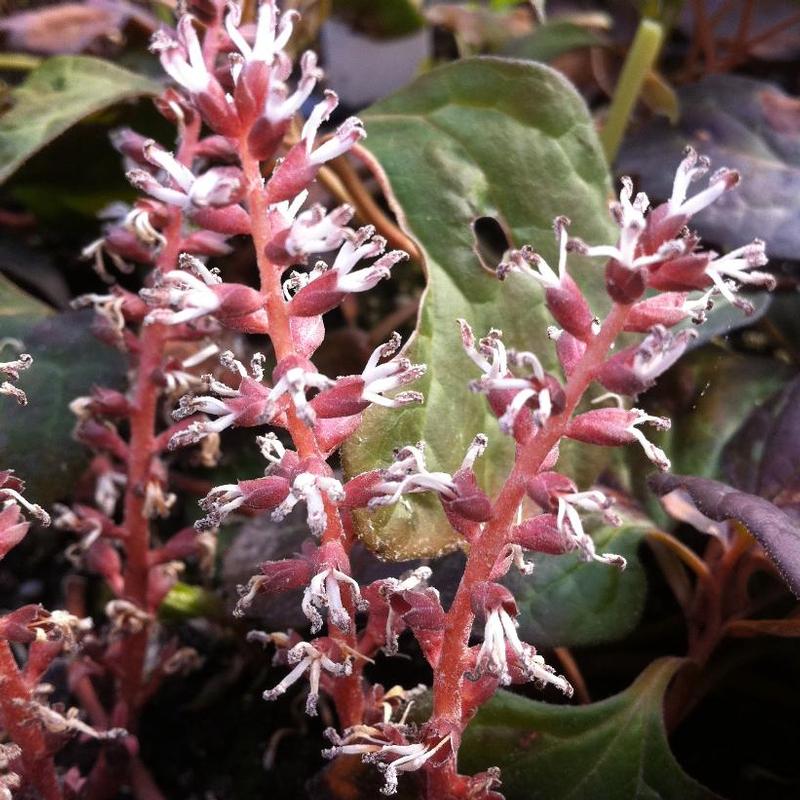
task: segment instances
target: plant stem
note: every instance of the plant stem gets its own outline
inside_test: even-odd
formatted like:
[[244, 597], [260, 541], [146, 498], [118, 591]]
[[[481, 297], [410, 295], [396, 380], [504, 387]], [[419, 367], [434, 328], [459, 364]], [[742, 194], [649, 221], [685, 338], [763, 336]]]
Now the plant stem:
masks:
[[62, 795], [58, 782], [52, 758], [49, 754], [40, 724], [31, 718], [26, 709], [27, 703], [31, 702], [30, 691], [21, 674], [7, 640], [0, 639], [0, 721], [11, 740], [21, 748], [21, 759], [24, 765], [25, 779], [33, 785], [44, 800], [61, 800]]
[[461, 690], [469, 637], [473, 622], [470, 598], [472, 589], [478, 583], [488, 580], [492, 569], [506, 541], [525, 491], [525, 484], [538, 470], [542, 462], [562, 437], [574, 411], [612, 344], [623, 328], [630, 306], [616, 304], [605, 321], [599, 334], [590, 342], [565, 387], [565, 409], [558, 415], [550, 418], [541, 431], [520, 448], [518, 458], [495, 503], [492, 517], [481, 536], [471, 548], [467, 564], [454, 600], [446, 616], [442, 653], [435, 671], [433, 717], [460, 725], [462, 720]]
[[657, 21], [645, 18], [641, 20], [618, 81], [603, 129], [600, 133], [600, 139], [608, 164], [614, 163], [632, 112], [646, 78], [658, 59], [664, 36], [663, 26]]
[[[259, 162], [250, 155], [245, 135], [240, 142], [240, 155], [245, 176], [247, 201], [260, 279], [260, 288], [265, 298], [270, 337], [278, 362], [297, 353], [291, 330], [290, 317], [281, 284], [282, 270], [267, 258], [265, 250], [271, 238], [267, 205]], [[351, 675], [340, 680], [334, 693], [334, 700], [343, 728], [362, 721], [364, 699], [361, 684], [361, 665], [357, 662]], [[292, 405], [287, 412], [287, 426], [300, 458], [313, 458], [325, 462], [325, 456], [318, 445], [313, 430], [301, 421]], [[322, 539], [322, 543], [340, 541], [348, 549], [348, 540], [337, 507], [325, 497], [326, 526]], [[349, 633], [344, 633], [331, 625], [329, 636], [356, 651], [354, 609], [351, 592], [347, 589], [342, 593], [350, 620]]]
[[[140, 334], [140, 355], [137, 367], [130, 422], [129, 459], [124, 505], [123, 526], [127, 533], [125, 544], [124, 595], [142, 609], [146, 609], [149, 572], [150, 524], [145, 512], [146, 491], [152, 462], [157, 453], [156, 430], [160, 389], [154, 380], [155, 373], [161, 368], [166, 344], [169, 338], [169, 326], [153, 324], [144, 327]], [[129, 637], [120, 689], [121, 699], [125, 706], [125, 725], [135, 734], [137, 711], [140, 704], [144, 665], [149, 629], [142, 631]], [[177, 263], [182, 235], [183, 215], [179, 208], [172, 208], [163, 234], [165, 240], [155, 265], [155, 273], [175, 268]], [[191, 166], [200, 133], [200, 119], [196, 119], [180, 128], [181, 135], [176, 157], [179, 162]], [[216, 28], [217, 22], [210, 26], [204, 45], [204, 55], [207, 63], [212, 65], [216, 55]]]

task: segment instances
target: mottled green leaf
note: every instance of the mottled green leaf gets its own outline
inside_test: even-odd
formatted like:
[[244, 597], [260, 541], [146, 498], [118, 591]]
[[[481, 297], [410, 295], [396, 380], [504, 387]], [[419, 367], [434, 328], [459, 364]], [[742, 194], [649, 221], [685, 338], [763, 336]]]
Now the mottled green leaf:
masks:
[[46, 61], [29, 75], [23, 83], [9, 94], [12, 106], [0, 119], [0, 183], [4, 181], [30, 157], [81, 119], [118, 102], [139, 96], [159, 93], [161, 87], [153, 81], [100, 59], [82, 56], [57, 56]]
[[124, 373], [124, 364], [118, 353], [97, 341], [89, 330], [91, 312], [57, 313], [22, 292], [3, 277], [0, 281], [0, 339], [11, 337], [19, 341], [23, 351], [32, 354], [33, 365], [21, 375], [17, 385], [27, 393], [28, 405], [23, 407], [6, 398], [1, 398], [3, 407], [0, 422], [0, 452], [4, 466], [13, 468], [26, 483], [29, 497], [45, 506], [66, 496], [74, 485], [76, 473], [85, 465], [89, 454], [85, 447], [73, 441], [71, 434], [76, 421], [68, 405], [76, 397], [87, 394], [94, 384], [120, 386]]
[[642, 538], [652, 526], [643, 521], [635, 523], [628, 523], [618, 528], [603, 526], [592, 532], [598, 552], [609, 552], [624, 556], [629, 564], [624, 571], [595, 562], [581, 562], [575, 554], [556, 556], [534, 554], [535, 567], [532, 576], [524, 576], [513, 570], [501, 581], [512, 590], [520, 609], [520, 633], [523, 639], [541, 647], [592, 645], [622, 639], [633, 630], [641, 618], [647, 589], [645, 574], [637, 553]]
[[[455, 319], [465, 317], [480, 336], [492, 327], [502, 328], [509, 346], [536, 351], [548, 367], [554, 368], [553, 350], [545, 332], [550, 320], [534, 283], [513, 275], [505, 284], [497, 281], [478, 257], [473, 222], [485, 216], [497, 221], [512, 246], [531, 243], [548, 258], [555, 258], [552, 218], [565, 212], [573, 219], [573, 232], [592, 242], [613, 238], [606, 205], [609, 188], [607, 171], [587, 109], [573, 88], [557, 73], [544, 66], [494, 58], [464, 60], [433, 71], [398, 94], [372, 107], [364, 116], [369, 136], [367, 144], [386, 172], [401, 222], [421, 245], [429, 281], [410, 357], [430, 367], [419, 388], [426, 394], [425, 405], [397, 412], [374, 409], [366, 414], [363, 426], [344, 450], [344, 466], [349, 475], [389, 462], [393, 447], [425, 439], [430, 469], [456, 470], [470, 439], [480, 430], [489, 434], [490, 448], [478, 466], [479, 479], [487, 490], [495, 492], [510, 466], [512, 447], [489, 413], [485, 398], [469, 393], [466, 383], [477, 375], [475, 367], [463, 352]], [[388, 558], [401, 559], [436, 554], [454, 546], [455, 539], [433, 497], [414, 497], [370, 517], [366, 513], [357, 515], [358, 531], [366, 544]], [[602, 274], [596, 265], [575, 261], [573, 273], [587, 291], [598, 312], [602, 312]]]
[[500, 692], [482, 708], [466, 730], [459, 755], [459, 767], [462, 772], [472, 773], [499, 765], [502, 773], [502, 793], [509, 800], [689, 800], [711, 799], [713, 794], [684, 773], [670, 751], [664, 727], [662, 709], [664, 693], [671, 679], [682, 663], [681, 659], [665, 658], [653, 662], [628, 689], [606, 700], [585, 706], [554, 705], [535, 701], [504, 691]]

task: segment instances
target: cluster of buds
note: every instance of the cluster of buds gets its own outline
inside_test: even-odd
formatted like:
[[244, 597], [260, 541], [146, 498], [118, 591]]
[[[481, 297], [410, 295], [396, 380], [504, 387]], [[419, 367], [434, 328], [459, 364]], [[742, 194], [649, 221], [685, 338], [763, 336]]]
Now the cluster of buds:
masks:
[[[500, 581], [514, 563], [526, 574], [535, 568], [524, 553], [573, 554], [596, 569], [626, 567], [621, 555], [598, 552], [582, 517], [594, 513], [617, 525], [610, 496], [595, 487], [581, 488], [556, 469], [561, 438], [608, 447], [637, 443], [660, 470], [670, 466], [666, 454], [643, 435], [642, 424], [664, 430], [670, 423], [629, 404], [678, 359], [693, 339], [692, 330], [671, 330], [685, 320], [701, 321], [716, 294], [747, 309], [737, 290], [744, 285], [771, 287], [772, 276], [753, 270], [765, 262], [761, 241], [722, 256], [700, 250], [698, 238], [686, 227], [692, 215], [736, 184], [735, 172], [716, 172], [705, 190], [687, 198], [689, 188], [709, 167], [690, 150], [678, 170], [671, 199], [653, 210], [627, 179], [611, 211], [621, 230], [617, 245], [593, 247], [569, 236], [569, 219], [554, 220], [558, 259], [555, 269], [529, 246], [506, 254], [496, 275], [517, 273], [539, 285], [556, 326], [550, 330], [555, 358], [507, 348], [498, 329], [478, 339], [466, 320], [459, 320], [463, 347], [478, 373], [464, 389], [484, 395], [500, 429], [517, 447], [514, 470], [497, 498], [487, 496], [474, 469], [488, 438], [478, 433], [455, 472], [443, 471], [421, 441], [398, 449], [388, 465], [340, 480], [328, 460], [355, 431], [371, 405], [397, 410], [424, 400], [412, 386], [426, 371], [401, 354], [398, 334], [374, 350], [361, 373], [328, 378], [311, 361], [325, 336], [324, 315], [385, 279], [404, 257], [370, 226], [350, 227], [353, 209], [308, 205], [309, 189], [324, 164], [347, 153], [366, 135], [360, 120], [351, 117], [326, 134], [323, 129], [339, 103], [333, 91], [314, 95], [323, 76], [313, 52], [300, 55], [297, 83], [288, 44], [298, 16], [291, 10], [280, 15], [275, 0], [259, 0], [255, 26], [243, 25], [239, 4], [211, 0], [185, 4], [176, 28], [157, 31], [151, 46], [175, 84], [157, 103], [179, 132], [174, 152], [127, 129], [114, 136], [132, 184], [147, 195], [130, 208], [110, 210], [104, 236], [86, 249], [103, 275], [107, 258], [124, 272], [135, 262], [153, 267], [138, 295], [118, 287], [77, 301], [96, 310], [97, 336], [128, 353], [135, 382], [128, 394], [100, 387], [74, 402], [77, 438], [93, 449], [94, 504], [59, 508], [56, 526], [77, 536], [67, 551], [77, 567], [102, 577], [112, 592], [102, 639], [73, 680], [90, 692], [96, 675], [115, 686], [106, 716], [133, 730], [140, 700], [161, 678], [198, 662], [157, 635], [157, 611], [188, 558], [208, 556], [208, 538], [234, 515], [266, 515], [279, 523], [302, 504], [310, 538], [296, 557], [265, 562], [243, 587], [234, 613], [242, 616], [257, 596], [295, 591], [311, 634], [250, 632], [250, 640], [276, 646], [275, 664], [289, 671], [263, 698], [274, 701], [302, 679], [309, 683], [306, 713], [316, 714], [321, 691], [332, 697], [346, 730], [328, 732], [333, 745], [324, 755], [359, 754], [384, 774], [383, 794], [396, 793], [400, 774], [421, 771], [433, 798], [448, 775], [455, 780], [452, 797], [495, 800], [498, 775], [491, 771], [469, 779], [455, 775], [455, 757], [464, 727], [478, 706], [500, 685], [530, 682], [571, 695], [572, 688], [518, 632], [516, 601]], [[468, 565], [451, 608], [445, 609], [427, 566], [361, 586], [350, 569], [351, 511], [378, 509], [432, 492], [468, 554]], [[169, 515], [174, 499], [171, 466], [185, 446], [201, 444], [201, 460], [212, 462], [229, 428], [254, 428], [267, 466], [262, 475], [216, 486], [200, 502], [203, 518], [153, 547], [147, 520]], [[435, 676], [433, 717], [419, 729], [394, 715], [386, 693], [376, 717], [376, 688], [367, 687], [363, 665], [379, 652], [394, 656], [404, 631], [415, 637]], [[602, 322], [568, 271], [569, 252], [606, 259], [606, 286], [615, 310]], [[229, 281], [213, 263], [239, 234], [252, 238], [261, 282], [255, 287]], [[24, 535], [18, 490], [10, 476], [0, 517], [0, 543]], [[615, 406], [574, 413], [593, 380], [618, 399]], [[275, 367], [260, 352], [240, 361], [244, 334], [267, 337]], [[149, 660], [132, 676], [125, 650], [133, 643]], [[8, 630], [48, 630], [36, 616], [9, 621]], [[216, 354], [226, 373], [196, 374], [194, 369]], [[622, 332], [643, 334], [640, 341], [608, 356]], [[163, 426], [158, 411], [181, 393], [170, 424]], [[25, 365], [21, 358], [0, 367], [12, 380]], [[303, 126], [292, 126], [296, 113], [311, 106]], [[523, 504], [539, 506], [539, 513], [523, 519]]]

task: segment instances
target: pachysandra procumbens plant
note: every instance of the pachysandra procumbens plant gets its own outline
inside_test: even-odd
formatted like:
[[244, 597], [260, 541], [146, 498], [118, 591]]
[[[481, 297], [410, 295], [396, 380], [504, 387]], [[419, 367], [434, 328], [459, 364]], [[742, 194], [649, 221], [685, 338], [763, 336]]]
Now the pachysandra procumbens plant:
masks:
[[[350, 228], [351, 209], [308, 205], [308, 191], [323, 164], [348, 152], [367, 134], [358, 119], [348, 119], [327, 135], [320, 132], [338, 104], [334, 92], [325, 91], [288, 147], [293, 120], [323, 78], [313, 53], [304, 53], [296, 66], [286, 50], [297, 14], [279, 13], [275, 0], [261, 0], [255, 26], [242, 26], [238, 5], [203, 0], [153, 38], [152, 48], [175, 85], [157, 103], [178, 134], [174, 151], [126, 129], [113, 139], [129, 165], [128, 178], [144, 195], [86, 250], [100, 264], [137, 262], [152, 267], [139, 294], [117, 288], [78, 301], [96, 308], [96, 334], [129, 355], [133, 380], [128, 394], [102, 388], [74, 402], [78, 438], [94, 449], [95, 504], [60, 508], [56, 524], [78, 536], [69, 553], [83, 568], [103, 576], [113, 594], [106, 627], [73, 680], [96, 730], [125, 729], [131, 742], [142, 706], [166, 676], [197, 661], [160, 632], [155, 613], [189, 557], [206, 560], [216, 528], [236, 513], [264, 514], [279, 522], [300, 505], [307, 521], [310, 539], [298, 557], [263, 563], [240, 592], [239, 613], [258, 596], [300, 589], [310, 633], [252, 631], [249, 639], [271, 648], [287, 673], [263, 694], [268, 701], [307, 684], [306, 713], [315, 715], [321, 692], [331, 697], [339, 719], [324, 755], [359, 754], [383, 774], [383, 794], [394, 793], [403, 774], [415, 773], [426, 798], [499, 798], [497, 771], [469, 777], [457, 774], [458, 743], [473, 714], [501, 686], [531, 682], [571, 695], [572, 688], [518, 632], [516, 599], [499, 581], [509, 569], [532, 570], [525, 553], [576, 554], [597, 569], [625, 569], [623, 557], [597, 551], [583, 521], [593, 513], [615, 522], [612, 499], [597, 489], [582, 490], [556, 467], [562, 438], [602, 446], [638, 445], [660, 470], [670, 462], [643, 430], [669, 426], [630, 403], [679, 358], [693, 336], [691, 329], [670, 330], [684, 320], [700, 321], [715, 294], [746, 308], [736, 290], [743, 284], [770, 286], [772, 277], [753, 269], [766, 262], [760, 241], [724, 256], [703, 250], [687, 226], [692, 216], [738, 182], [735, 172], [717, 171], [699, 193], [690, 191], [709, 167], [690, 150], [678, 168], [671, 200], [653, 209], [626, 179], [612, 212], [620, 231], [614, 247], [570, 240], [568, 219], [554, 220], [559, 262], [553, 267], [529, 247], [507, 253], [496, 276], [515, 272], [540, 285], [555, 323], [550, 332], [562, 375], [548, 373], [535, 353], [506, 349], [500, 330], [473, 332], [467, 319], [458, 321], [463, 345], [476, 370], [464, 390], [484, 394], [502, 433], [517, 443], [514, 465], [497, 497], [487, 497], [473, 469], [487, 442], [479, 431], [455, 474], [428, 470], [423, 441], [396, 450], [391, 466], [339, 480], [329, 462], [372, 404], [395, 408], [424, 401], [413, 385], [426, 369], [404, 358], [396, 335], [374, 352], [360, 374], [331, 378], [320, 373], [311, 359], [325, 337], [324, 316], [351, 295], [374, 288], [404, 258], [369, 226]], [[351, 573], [352, 510], [392, 505], [409, 493], [433, 493], [469, 555], [454, 601], [445, 610], [427, 567], [360, 586]], [[211, 464], [228, 428], [252, 427], [265, 461], [265, 472], [213, 488], [201, 502], [203, 519], [157, 546], [150, 521], [170, 514], [170, 452], [192, 446]], [[434, 672], [432, 715], [424, 724], [410, 723], [406, 711], [416, 689], [369, 687], [362, 668], [374, 654], [397, 654], [399, 635], [409, 630]], [[611, 310], [601, 321], [568, 271], [570, 251], [604, 260]], [[257, 287], [230, 282], [212, 264], [235, 234], [252, 237], [260, 277]], [[224, 329], [261, 337], [274, 366], [267, 375], [266, 356], [256, 353], [248, 364], [214, 342]], [[604, 388], [612, 404], [576, 415], [578, 405], [594, 382]], [[116, 780], [100, 758], [86, 780], [89, 787]], [[128, 781], [144, 780], [145, 767], [130, 747]], [[92, 681], [98, 676], [110, 678], [115, 690], [100, 701]], [[160, 426], [160, 407], [181, 393], [168, 427]], [[216, 357], [224, 370], [198, 377], [196, 367]], [[622, 333], [641, 334], [640, 341], [611, 354]], [[539, 513], [521, 517], [522, 502]]]

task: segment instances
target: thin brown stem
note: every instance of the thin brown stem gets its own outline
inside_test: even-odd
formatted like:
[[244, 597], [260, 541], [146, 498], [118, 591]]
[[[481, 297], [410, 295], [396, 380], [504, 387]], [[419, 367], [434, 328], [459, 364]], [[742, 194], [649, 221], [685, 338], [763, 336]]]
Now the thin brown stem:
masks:
[[384, 212], [377, 203], [346, 156], [341, 156], [330, 162], [330, 168], [336, 175], [347, 192], [353, 206], [361, 219], [374, 225], [377, 231], [384, 236], [393, 248], [404, 250], [413, 260], [418, 261], [422, 258], [417, 244], [401, 230]]
[[561, 660], [563, 670], [574, 689], [576, 699], [582, 704], [591, 704], [591, 698], [583, 675], [574, 657], [569, 649], [565, 647], [557, 647], [553, 649], [560, 662]]
[[706, 582], [710, 580], [710, 573], [706, 563], [689, 548], [673, 536], [667, 532], [656, 529], [652, 529], [647, 532], [648, 539], [662, 543], [666, 546], [701, 580]]

